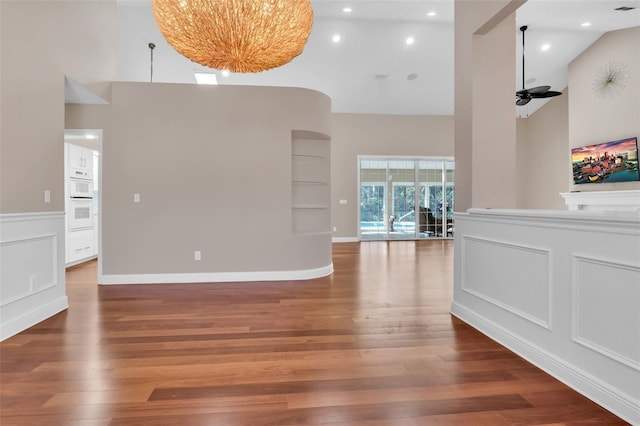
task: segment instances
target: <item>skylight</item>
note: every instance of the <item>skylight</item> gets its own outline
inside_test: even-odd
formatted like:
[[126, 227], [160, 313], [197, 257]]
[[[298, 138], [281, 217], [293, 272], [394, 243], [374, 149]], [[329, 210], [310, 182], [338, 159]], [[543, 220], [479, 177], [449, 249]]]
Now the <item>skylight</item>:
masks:
[[196, 72], [194, 74], [197, 84], [204, 85], [217, 85], [217, 79], [216, 74], [212, 73], [208, 73]]

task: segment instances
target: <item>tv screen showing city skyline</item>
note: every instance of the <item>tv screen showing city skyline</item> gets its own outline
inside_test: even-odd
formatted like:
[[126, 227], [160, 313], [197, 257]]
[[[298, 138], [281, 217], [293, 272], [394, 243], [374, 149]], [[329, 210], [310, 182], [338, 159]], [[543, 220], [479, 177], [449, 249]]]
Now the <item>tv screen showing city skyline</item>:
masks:
[[638, 152], [637, 137], [623, 139], [575, 148], [571, 149], [574, 184], [627, 182], [640, 180], [640, 176], [638, 168]]

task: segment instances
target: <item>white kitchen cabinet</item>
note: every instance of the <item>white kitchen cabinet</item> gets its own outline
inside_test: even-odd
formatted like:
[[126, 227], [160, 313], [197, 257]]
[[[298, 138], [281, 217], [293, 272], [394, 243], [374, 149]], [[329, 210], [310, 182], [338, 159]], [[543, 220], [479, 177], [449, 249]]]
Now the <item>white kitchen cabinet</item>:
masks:
[[93, 179], [93, 150], [76, 145], [70, 144], [66, 144], [67, 149], [68, 167], [69, 178]]
[[96, 255], [94, 228], [89, 228], [89, 229], [74, 231], [69, 231], [67, 237], [68, 237], [67, 252], [67, 263], [72, 263], [82, 259], [90, 258]]
[[[95, 150], [65, 142], [65, 197], [66, 263], [67, 267], [97, 257], [97, 229], [96, 218], [94, 217], [95, 207], [94, 177], [97, 178], [98, 169], [94, 164]], [[94, 166], [96, 175], [94, 176]]]

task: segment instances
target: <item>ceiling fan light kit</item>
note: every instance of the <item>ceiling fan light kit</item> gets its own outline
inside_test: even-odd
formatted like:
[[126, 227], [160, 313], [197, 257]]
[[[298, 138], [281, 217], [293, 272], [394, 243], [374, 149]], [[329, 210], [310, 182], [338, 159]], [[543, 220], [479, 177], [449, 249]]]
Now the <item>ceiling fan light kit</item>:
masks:
[[522, 89], [517, 91], [516, 92], [516, 105], [523, 106], [529, 103], [532, 99], [536, 99], [553, 97], [563, 94], [560, 92], [550, 90], [551, 86], [539, 86], [528, 89], [525, 88], [525, 32], [529, 26], [520, 26], [520, 30], [522, 33]]
[[313, 20], [313, 12], [310, 0], [152, 0], [152, 9], [157, 26], [167, 41], [178, 53], [199, 64], [216, 69], [225, 69], [235, 72], [258, 72], [282, 66], [301, 54], [311, 32]]

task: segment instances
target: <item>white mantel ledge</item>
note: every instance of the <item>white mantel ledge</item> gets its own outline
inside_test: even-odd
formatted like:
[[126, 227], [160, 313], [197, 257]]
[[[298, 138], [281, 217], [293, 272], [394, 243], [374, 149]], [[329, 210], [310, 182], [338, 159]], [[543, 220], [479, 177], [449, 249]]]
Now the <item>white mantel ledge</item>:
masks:
[[578, 192], [560, 193], [569, 209], [570, 210], [589, 210], [612, 211], [640, 211], [640, 190], [621, 190], [617, 191], [600, 191]]

